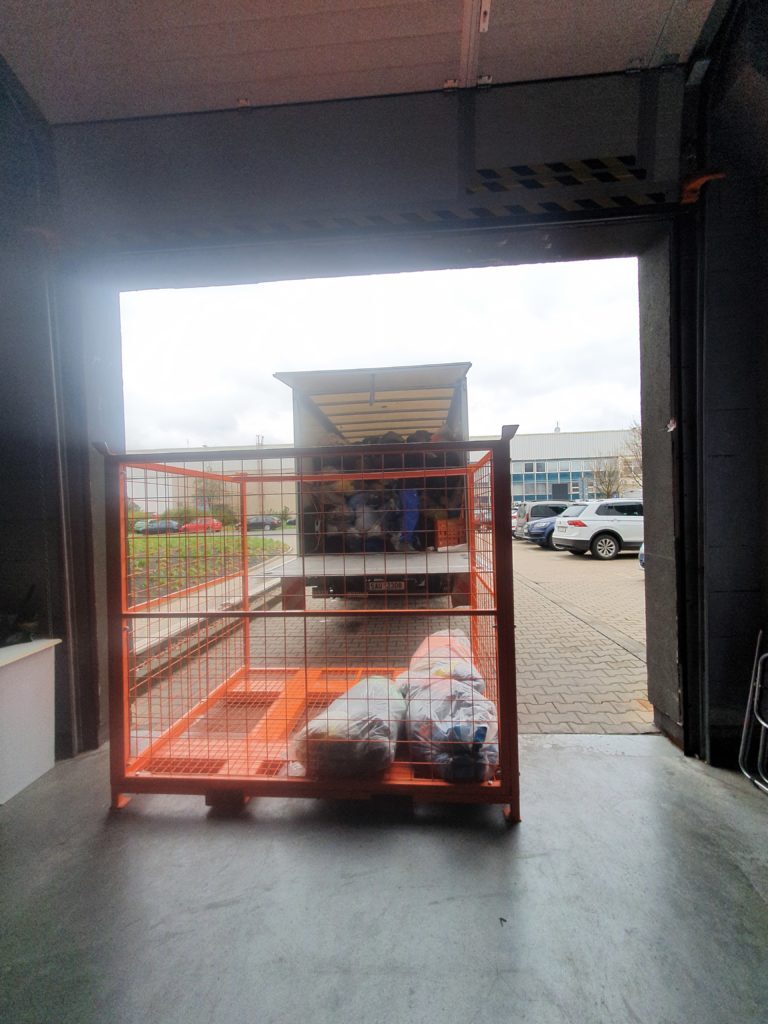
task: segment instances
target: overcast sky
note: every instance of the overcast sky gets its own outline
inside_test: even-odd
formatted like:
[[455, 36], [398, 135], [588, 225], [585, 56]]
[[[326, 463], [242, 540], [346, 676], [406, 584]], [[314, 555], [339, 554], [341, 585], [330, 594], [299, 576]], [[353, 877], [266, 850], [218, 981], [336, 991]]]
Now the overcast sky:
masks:
[[519, 423], [521, 434], [553, 430], [558, 422], [563, 431], [624, 428], [640, 417], [637, 262], [629, 259], [271, 283], [244, 286], [123, 293], [121, 302], [127, 443], [129, 449], [248, 445], [262, 435], [267, 442], [292, 442], [291, 389], [271, 376], [277, 371], [390, 366], [441, 362], [472, 361], [468, 377], [469, 422], [471, 435], [495, 435], [505, 423]]

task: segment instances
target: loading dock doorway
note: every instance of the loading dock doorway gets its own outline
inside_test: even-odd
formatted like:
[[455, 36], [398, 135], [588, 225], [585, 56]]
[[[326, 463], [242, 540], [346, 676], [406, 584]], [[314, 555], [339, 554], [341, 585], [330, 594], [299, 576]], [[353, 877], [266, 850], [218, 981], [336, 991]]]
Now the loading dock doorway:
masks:
[[[640, 414], [640, 390], [636, 259], [537, 266], [514, 266], [277, 282], [233, 287], [122, 293], [126, 436], [128, 450], [215, 447], [292, 441], [289, 396], [271, 376], [277, 370], [375, 364], [384, 354], [392, 365], [415, 359], [460, 359], [470, 352], [475, 365], [469, 379], [472, 436], [493, 436], [505, 421], [521, 422], [520, 435], [537, 434], [541, 447], [520, 482], [542, 497], [577, 499], [586, 487], [593, 498], [606, 483], [596, 479], [596, 467], [612, 463], [617, 474], [610, 494], [619, 494], [633, 482], [622, 478], [624, 435]], [[645, 671], [644, 582], [633, 550], [611, 565], [589, 557], [581, 562], [522, 538], [517, 545], [517, 623], [523, 732], [641, 732], [654, 730]], [[565, 441], [577, 433], [582, 457], [552, 462], [548, 444]], [[280, 502], [260, 513], [284, 514]]]
[[[683, 446], [693, 439], [692, 424], [676, 435], [665, 431], [671, 414], [679, 410], [681, 344], [672, 304], [673, 220], [661, 213], [645, 217], [587, 218], [579, 224], [517, 227], [464, 228], [438, 231], [411, 229], [365, 237], [291, 239], [241, 247], [146, 253], [80, 264], [74, 271], [84, 315], [69, 323], [71, 343], [80, 347], [86, 370], [88, 437], [105, 441], [115, 451], [125, 450], [119, 303], [120, 293], [172, 288], [195, 288], [308, 278], [354, 276], [363, 271], [374, 274], [631, 257], [639, 258], [640, 334], [647, 536], [653, 538], [656, 566], [646, 574], [650, 644], [648, 650], [649, 694], [656, 724], [691, 754], [699, 750], [698, 724], [702, 698], [698, 685], [688, 686], [688, 671], [696, 681], [696, 619], [686, 612], [685, 592], [689, 582], [679, 566], [676, 541], [683, 515], [679, 487]], [[107, 567], [104, 554], [102, 463], [95, 451], [90, 457], [92, 542], [82, 554], [90, 563], [94, 583], [93, 604], [85, 620], [81, 611], [77, 626], [90, 640], [98, 697], [87, 687], [76, 688], [75, 698], [99, 730], [86, 735], [83, 748], [105, 740], [107, 734], [106, 653], [104, 646]]]

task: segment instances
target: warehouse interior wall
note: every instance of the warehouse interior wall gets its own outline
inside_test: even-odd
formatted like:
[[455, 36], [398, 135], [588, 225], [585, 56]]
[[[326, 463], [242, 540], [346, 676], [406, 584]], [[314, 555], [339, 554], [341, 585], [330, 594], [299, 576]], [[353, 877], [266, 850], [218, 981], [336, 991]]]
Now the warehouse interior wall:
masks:
[[[53, 127], [53, 136], [60, 179], [62, 231], [92, 250], [131, 252], [261, 241], [404, 229], [416, 225], [439, 230], [563, 213], [588, 217], [605, 210], [613, 214], [651, 210], [676, 197], [680, 111], [683, 97], [683, 72], [676, 68], [634, 76], [614, 75], [462, 93], [434, 93]], [[561, 172], [536, 173], [542, 163], [560, 161]]]
[[[711, 75], [699, 159], [726, 168], [727, 178], [710, 184], [694, 212], [678, 212], [680, 127], [686, 89], [682, 69], [499, 88], [467, 94], [435, 94], [85, 125], [46, 126], [4, 66], [0, 110], [11, 141], [0, 170], [4, 193], [0, 282], [6, 296], [0, 326], [8, 371], [0, 383], [6, 420], [0, 468], [14, 495], [1, 511], [0, 554], [13, 571], [4, 577], [2, 599], [12, 603], [27, 585], [37, 584], [42, 631], [65, 637], [57, 668], [58, 755], [96, 746], [105, 736], [103, 485], [95, 441], [122, 448], [119, 316], [120, 289], [232, 283], [309, 276], [630, 255], [641, 256], [645, 439], [648, 446], [649, 535], [659, 547], [649, 595], [655, 605], [649, 639], [652, 697], [662, 725], [689, 750], [717, 763], [731, 763], [756, 626], [764, 617], [766, 565], [759, 524], [764, 482], [765, 429], [759, 399], [765, 368], [764, 228], [766, 139], [755, 140], [752, 124], [766, 125], [765, 16], [758, 5], [746, 4]], [[588, 156], [610, 168], [572, 183], [537, 179], [534, 165], [547, 161], [575, 167]], [[737, 535], [719, 530], [737, 495], [756, 495]], [[690, 638], [701, 638], [695, 665]], [[684, 426], [668, 432], [670, 418]]]
[[[0, 62], [0, 173], [0, 335], [3, 357], [0, 391], [3, 427], [0, 436], [0, 476], [3, 485], [0, 512], [0, 613], [11, 616], [20, 611], [27, 593], [32, 592], [26, 612], [37, 620], [40, 634], [61, 637], [66, 641], [56, 650], [56, 752], [61, 758], [78, 750], [82, 733], [77, 718], [77, 706], [94, 706], [95, 692], [74, 694], [74, 678], [82, 647], [77, 634], [76, 587], [70, 529], [74, 507], [67, 500], [76, 466], [69, 464], [67, 434], [76, 410], [64, 397], [67, 386], [82, 394], [76, 364], [61, 358], [54, 295], [55, 263], [50, 246], [58, 193], [50, 130], [5, 66]], [[93, 679], [87, 657], [81, 665], [83, 679]]]
[[643, 490], [645, 521], [646, 569], [645, 577], [648, 686], [656, 724], [663, 732], [682, 745], [684, 736], [679, 653], [681, 640], [678, 608], [681, 598], [678, 577], [680, 496], [675, 485], [675, 468], [678, 451], [678, 434], [668, 428], [678, 409], [674, 392], [675, 326], [672, 315], [671, 276], [672, 236], [664, 233], [641, 254], [639, 261], [641, 395], [641, 414], [643, 453]]
[[[697, 261], [697, 307], [683, 310], [683, 317], [697, 323], [699, 361], [697, 379], [685, 381], [699, 393], [699, 485], [702, 514], [698, 556], [701, 583], [699, 614], [703, 663], [701, 711], [702, 756], [712, 764], [733, 764], [736, 757], [757, 633], [768, 623], [767, 553], [763, 511], [767, 489], [765, 400], [768, 329], [767, 253], [768, 217], [768, 9], [765, 4], [747, 3], [739, 8], [727, 43], [711, 70], [712, 78], [702, 135], [702, 167], [726, 176], [709, 184], [696, 212], [696, 234], [685, 238], [682, 258]], [[686, 550], [685, 557], [694, 560], [694, 553]], [[732, 514], [737, 503], [740, 515]]]

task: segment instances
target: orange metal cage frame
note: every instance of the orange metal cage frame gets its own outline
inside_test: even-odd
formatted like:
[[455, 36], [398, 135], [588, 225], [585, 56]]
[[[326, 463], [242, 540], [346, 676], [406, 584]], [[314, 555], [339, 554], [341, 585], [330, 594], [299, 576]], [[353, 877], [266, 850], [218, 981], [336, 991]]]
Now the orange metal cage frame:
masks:
[[[113, 807], [121, 807], [131, 793], [204, 794], [208, 803], [239, 806], [251, 796], [290, 796], [357, 799], [382, 794], [406, 796], [419, 801], [502, 804], [508, 821], [519, 821], [519, 798], [508, 439], [498, 441], [373, 445], [333, 448], [284, 448], [161, 453], [147, 463], [125, 455], [106, 454], [110, 661], [111, 782]], [[247, 524], [249, 495], [270, 485], [282, 495], [312, 485], [332, 487], [429, 483], [430, 479], [462, 482], [466, 572], [451, 573], [451, 556], [425, 555], [447, 570], [439, 575], [454, 581], [451, 606], [435, 608], [437, 594], [427, 592], [424, 600], [367, 594], [361, 604], [288, 600], [284, 578], [282, 608], [252, 597], [253, 576], [266, 578], [267, 570], [252, 565]], [[434, 625], [469, 634], [473, 659], [480, 667], [498, 716], [498, 766], [490, 780], [448, 783], [431, 766], [413, 759], [402, 741], [391, 767], [375, 777], [323, 778], [291, 773], [290, 747], [296, 731], [367, 675], [395, 676], [407, 670], [401, 655], [389, 654], [389, 642], [410, 647]], [[178, 487], [226, 486], [239, 522], [215, 544], [205, 533], [186, 552], [174, 551], [185, 585], [174, 587], [169, 574], [163, 594], [136, 600], [137, 540], [129, 528], [137, 513], [157, 517], [149, 499], [130, 494], [130, 479], [151, 479], [157, 492], [177, 493]], [[404, 455], [444, 456], [447, 452], [462, 454], [460, 467], [408, 468]], [[352, 456], [361, 459], [359, 471], [319, 472], [311, 467]], [[352, 558], [326, 558], [327, 571], [347, 570]], [[237, 568], [220, 573], [221, 549]], [[289, 556], [280, 555], [271, 576], [280, 577]], [[212, 594], [227, 590], [226, 605], [214, 604]], [[149, 542], [141, 552], [149, 564]], [[202, 566], [204, 579], [191, 574]]]

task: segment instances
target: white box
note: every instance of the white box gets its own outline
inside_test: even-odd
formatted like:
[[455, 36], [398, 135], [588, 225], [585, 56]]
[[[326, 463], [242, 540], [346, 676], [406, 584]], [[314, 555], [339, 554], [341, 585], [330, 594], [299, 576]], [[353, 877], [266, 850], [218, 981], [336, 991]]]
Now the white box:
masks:
[[5, 802], [53, 767], [55, 738], [54, 717], [54, 647], [62, 641], [54, 639], [43, 639], [0, 649], [0, 804]]

